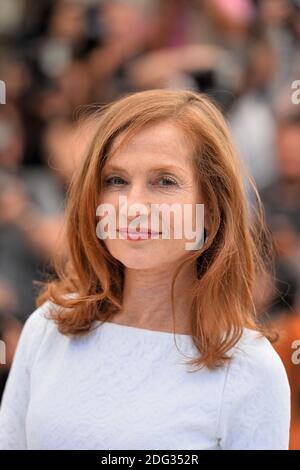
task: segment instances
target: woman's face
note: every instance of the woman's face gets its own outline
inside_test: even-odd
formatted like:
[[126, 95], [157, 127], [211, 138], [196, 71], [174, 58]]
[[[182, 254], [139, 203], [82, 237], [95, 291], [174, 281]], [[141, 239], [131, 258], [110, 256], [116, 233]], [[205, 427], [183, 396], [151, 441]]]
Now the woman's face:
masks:
[[[173, 124], [168, 122], [153, 125], [140, 131], [112, 155], [108, 159], [103, 169], [102, 178], [102, 191], [99, 203], [108, 204], [113, 207], [116, 215], [116, 239], [109, 237], [103, 240], [109, 252], [129, 269], [150, 269], [170, 265], [174, 265], [186, 255], [191, 253], [191, 244], [196, 242], [195, 234], [196, 224], [196, 203], [203, 204], [200, 192], [196, 182], [195, 171], [192, 162], [192, 146], [181, 129]], [[202, 205], [199, 213], [197, 237], [203, 230], [201, 214]], [[104, 220], [108, 212], [98, 212], [99, 222]], [[143, 229], [145, 233], [128, 234], [126, 229], [137, 232]], [[156, 221], [156, 225], [151, 225], [151, 218]], [[158, 214], [155, 220], [153, 213]], [[153, 207], [160, 207], [158, 211]], [[104, 230], [108, 231], [108, 224]]]

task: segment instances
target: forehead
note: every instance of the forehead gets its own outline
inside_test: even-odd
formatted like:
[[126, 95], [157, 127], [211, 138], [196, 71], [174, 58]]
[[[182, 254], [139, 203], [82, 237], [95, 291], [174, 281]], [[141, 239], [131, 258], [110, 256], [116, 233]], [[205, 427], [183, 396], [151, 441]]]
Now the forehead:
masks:
[[192, 145], [182, 129], [172, 123], [158, 123], [142, 129], [141, 129], [117, 150], [117, 146], [122, 142], [124, 135], [119, 135], [114, 142], [111, 150], [115, 151], [108, 160], [115, 164], [124, 162], [124, 159], [131, 158], [135, 156], [141, 158], [156, 157], [162, 160], [174, 163], [189, 163], [192, 152]]

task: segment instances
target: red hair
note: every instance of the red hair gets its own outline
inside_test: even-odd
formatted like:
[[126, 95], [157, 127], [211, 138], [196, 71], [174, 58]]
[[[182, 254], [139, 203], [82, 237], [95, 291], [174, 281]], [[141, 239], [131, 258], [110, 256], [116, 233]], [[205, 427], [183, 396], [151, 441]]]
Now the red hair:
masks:
[[[191, 288], [192, 304], [190, 315], [193, 340], [200, 354], [198, 358], [192, 360], [191, 364], [213, 368], [219, 366], [231, 358], [225, 353], [240, 339], [244, 327], [256, 330], [273, 341], [272, 334], [259, 320], [253, 298], [255, 283], [258, 275], [267, 271], [266, 260], [271, 253], [268, 248], [269, 234], [264, 222], [262, 206], [254, 183], [250, 180], [257, 198], [258, 217], [251, 219], [240, 165], [227, 124], [222, 114], [207, 96], [193, 91], [162, 89], [131, 93], [99, 109], [94, 116], [98, 121], [97, 130], [88, 152], [73, 178], [68, 193], [66, 208], [66, 231], [68, 247], [67, 260], [53, 260], [58, 278], [48, 280], [44, 285], [37, 299], [38, 306], [49, 299], [61, 308], [53, 309], [51, 316], [56, 322], [61, 333], [75, 335], [83, 334], [89, 331], [95, 321], [106, 321], [121, 307], [124, 275], [123, 265], [111, 256], [104, 244], [96, 235], [96, 209], [101, 191], [101, 173], [115, 137], [122, 133], [124, 142], [144, 127], [158, 122], [169, 121], [180, 127], [193, 142], [193, 159], [198, 180], [209, 215], [209, 236], [199, 252], [191, 252], [184, 263], [197, 263], [197, 281]], [[171, 299], [174, 312], [173, 289], [178, 269], [173, 280]], [[76, 297], [67, 295], [76, 292]]]

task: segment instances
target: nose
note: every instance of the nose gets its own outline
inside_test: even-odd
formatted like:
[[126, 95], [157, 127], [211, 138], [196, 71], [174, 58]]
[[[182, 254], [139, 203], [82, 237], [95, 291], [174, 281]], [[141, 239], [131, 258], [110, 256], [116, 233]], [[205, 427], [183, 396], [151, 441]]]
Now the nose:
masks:
[[125, 211], [129, 222], [137, 217], [150, 221], [151, 205], [150, 196], [147, 189], [146, 185], [141, 181], [137, 182], [133, 182], [126, 192], [125, 197], [126, 197], [125, 201], [124, 198], [119, 206], [120, 212]]
[[141, 181], [141, 182], [132, 183], [132, 184], [127, 193], [127, 200], [128, 206], [131, 205], [142, 205], [148, 208], [149, 210], [151, 202], [150, 200], [150, 196], [148, 192], [147, 185], [145, 184]]

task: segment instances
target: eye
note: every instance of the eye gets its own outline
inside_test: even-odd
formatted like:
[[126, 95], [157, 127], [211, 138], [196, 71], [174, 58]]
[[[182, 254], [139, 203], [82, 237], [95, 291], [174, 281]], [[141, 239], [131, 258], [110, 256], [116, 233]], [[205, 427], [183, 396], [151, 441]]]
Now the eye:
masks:
[[178, 185], [177, 181], [173, 178], [168, 176], [164, 176], [160, 178], [159, 179], [160, 186], [167, 188], [171, 188], [177, 186], [179, 186]]
[[126, 182], [123, 178], [122, 178], [118, 176], [111, 176], [113, 177], [106, 178], [105, 181], [105, 185], [108, 186], [120, 186], [127, 183]]

